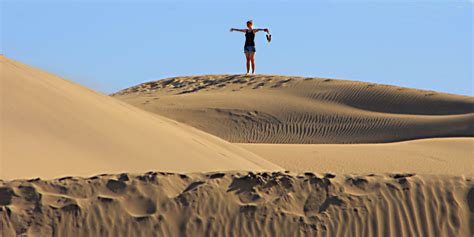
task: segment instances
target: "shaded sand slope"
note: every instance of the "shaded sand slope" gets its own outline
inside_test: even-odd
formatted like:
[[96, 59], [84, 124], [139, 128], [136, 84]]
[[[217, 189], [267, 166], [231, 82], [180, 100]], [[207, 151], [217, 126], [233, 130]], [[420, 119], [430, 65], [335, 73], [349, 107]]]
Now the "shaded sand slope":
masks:
[[30, 236], [253, 236], [434, 236], [469, 236], [474, 233], [474, 184], [471, 178], [447, 176], [424, 176], [401, 174], [378, 176], [318, 176], [312, 173], [301, 175], [278, 173], [217, 173], [184, 175], [151, 172], [141, 175], [105, 175], [88, 178], [69, 177], [53, 180], [30, 180], [0, 181], [0, 214], [3, 236], [8, 237], [26, 233]]
[[163, 117], [151, 114], [105, 95], [87, 89], [55, 76], [11, 60], [2, 56], [0, 60], [1, 64], [1, 154], [0, 178], [36, 177], [55, 177], [67, 175], [90, 175], [106, 172], [144, 172], [151, 169], [179, 172], [229, 170], [272, 170], [278, 167], [239, 147], [186, 125], [180, 124]]
[[232, 142], [247, 143], [290, 143], [294, 144], [307, 143], [379, 143], [424, 138], [447, 137], [472, 137], [474, 133], [474, 98], [472, 97], [360, 82], [327, 79], [260, 75], [247, 76], [239, 75], [207, 75], [203, 76], [179, 77], [145, 83], [120, 91], [113, 96], [145, 110], [183, 122]]
[[463, 175], [474, 176], [474, 138], [437, 138], [380, 144], [327, 144], [238, 144], [242, 147], [288, 170], [299, 172], [309, 171], [318, 172], [351, 173], [364, 174], [378, 173], [405, 172], [420, 174]]

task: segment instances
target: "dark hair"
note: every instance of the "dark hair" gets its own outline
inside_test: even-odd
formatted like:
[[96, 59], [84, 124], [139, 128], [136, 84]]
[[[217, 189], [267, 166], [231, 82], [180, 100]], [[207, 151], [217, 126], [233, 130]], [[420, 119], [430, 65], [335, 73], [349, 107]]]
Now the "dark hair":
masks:
[[252, 20], [248, 20], [250, 21], [247, 21], [247, 27], [249, 25], [253, 25], [253, 24]]

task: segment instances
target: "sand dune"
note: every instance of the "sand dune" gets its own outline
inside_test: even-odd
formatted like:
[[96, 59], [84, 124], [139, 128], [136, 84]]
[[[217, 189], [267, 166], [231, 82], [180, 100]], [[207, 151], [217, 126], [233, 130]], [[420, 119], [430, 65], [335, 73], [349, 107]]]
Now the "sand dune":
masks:
[[[0, 236], [287, 236], [474, 236], [474, 190], [472, 154], [474, 147], [474, 99], [469, 97], [381, 85], [328, 79], [285, 77], [262, 75], [246, 77], [234, 75], [182, 77], [141, 84], [113, 95], [127, 103], [90, 90], [60, 78], [1, 56], [1, 97]], [[266, 144], [261, 143], [384, 143], [378, 144]], [[222, 139], [234, 142], [251, 142], [255, 144], [232, 144]], [[44, 178], [67, 176], [56, 180]]]
[[325, 143], [380, 143], [425, 138], [452, 137], [474, 137], [474, 98], [472, 97], [368, 83], [319, 78], [310, 78], [261, 75], [250, 76], [236, 75], [205, 75], [207, 76], [179, 77], [145, 83], [120, 91], [113, 96], [145, 110], [177, 120], [232, 142], [247, 143], [288, 143], [295, 144], [308, 143], [312, 144]]
[[123, 174], [119, 175], [104, 175], [87, 178], [68, 177], [54, 180], [18, 180], [7, 182], [0, 181], [0, 214], [3, 236], [8, 237], [26, 233], [31, 236], [255, 236], [466, 236], [474, 233], [474, 184], [472, 179], [452, 176], [422, 176], [407, 174], [396, 174], [380, 176], [360, 176], [318, 175], [307, 173], [300, 175], [280, 173], [235, 173], [177, 174], [150, 172], [142, 175]]
[[299, 172], [311, 171], [316, 172], [330, 172], [344, 174], [378, 174], [396, 172], [439, 175], [466, 175], [474, 177], [474, 138], [436, 138], [392, 143], [374, 144], [238, 144], [242, 147], [288, 170]]
[[159, 169], [164, 171], [187, 172], [235, 170], [273, 170], [279, 167], [243, 149], [186, 125], [146, 112], [105, 95], [90, 90], [60, 78], [1, 56], [1, 152], [0, 177], [5, 179], [35, 177], [58, 177], [68, 175], [91, 175], [107, 172], [144, 172], [148, 170]]

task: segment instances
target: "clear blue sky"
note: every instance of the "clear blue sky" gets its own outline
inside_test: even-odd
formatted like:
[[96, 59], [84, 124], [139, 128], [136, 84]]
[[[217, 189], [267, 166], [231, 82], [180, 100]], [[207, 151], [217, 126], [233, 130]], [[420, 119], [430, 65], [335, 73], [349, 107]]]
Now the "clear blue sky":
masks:
[[171, 76], [207, 74], [229, 74], [245, 72], [243, 49], [244, 37], [242, 33], [229, 33], [229, 27], [244, 28], [246, 20], [253, 19], [256, 27], [269, 27], [274, 40], [268, 45], [262, 32], [257, 37], [257, 73], [338, 78], [403, 86], [468, 95], [474, 95], [473, 68], [473, 4], [471, 0], [393, 1], [315, 1], [94, 1], [90, 0], [74, 1], [42, 1], [2, 0], [1, 23], [1, 33], [2, 53], [8, 57], [40, 68], [99, 91], [109, 93], [143, 82]]

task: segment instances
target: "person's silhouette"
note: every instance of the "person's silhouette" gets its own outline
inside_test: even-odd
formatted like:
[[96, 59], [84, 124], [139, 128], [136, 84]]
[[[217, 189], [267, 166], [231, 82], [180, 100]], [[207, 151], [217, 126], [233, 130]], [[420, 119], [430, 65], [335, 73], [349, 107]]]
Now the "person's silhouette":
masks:
[[[268, 28], [262, 29], [253, 29], [253, 24], [252, 20], [248, 20], [250, 21], [247, 21], [247, 29], [239, 29], [231, 28], [230, 30], [231, 32], [236, 31], [245, 33], [246, 41], [245, 39], [244, 51], [246, 58], [247, 74], [249, 74], [250, 68], [250, 64], [252, 67], [252, 74], [256, 73], [255, 72], [255, 55], [256, 51], [254, 39], [255, 38], [255, 34], [260, 31], [269, 32]], [[268, 41], [272, 40], [271, 39], [271, 37], [268, 33], [267, 38]]]

